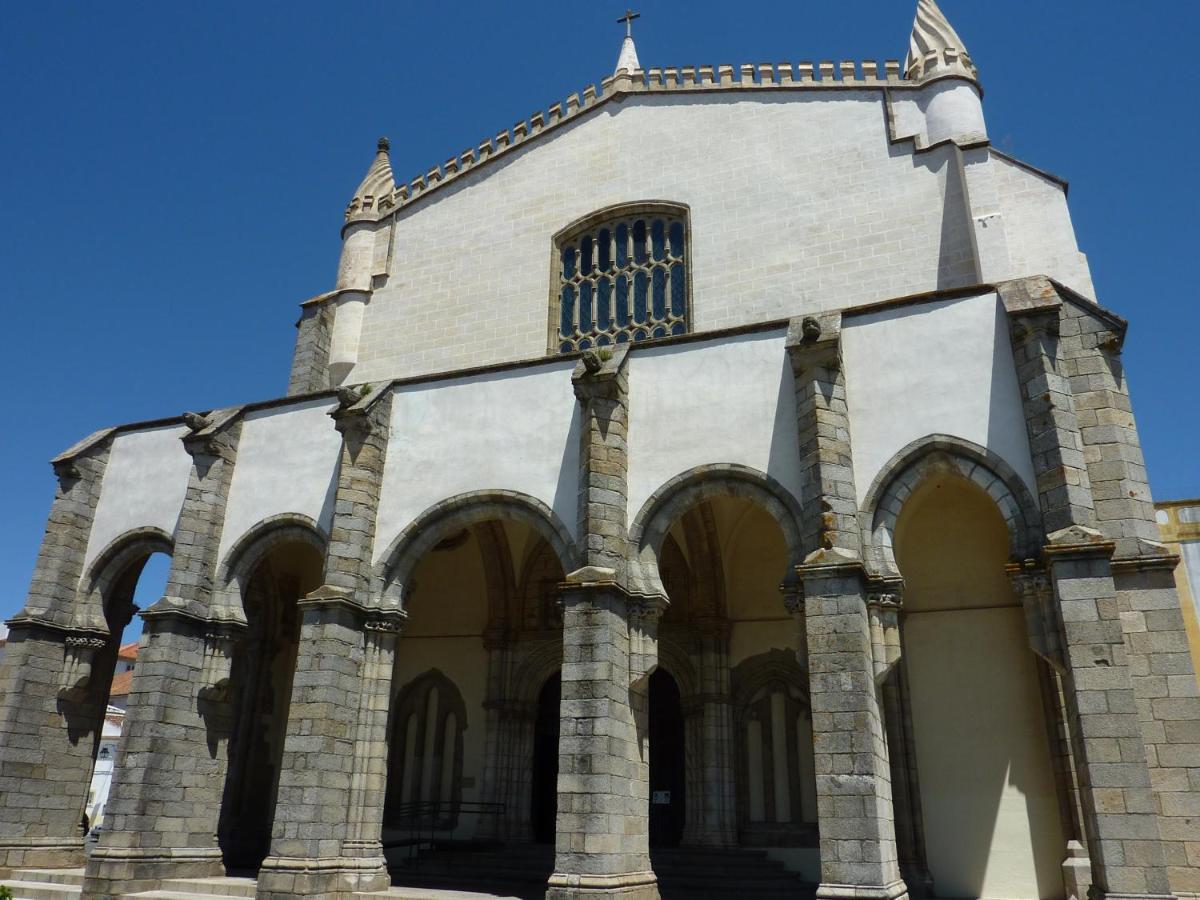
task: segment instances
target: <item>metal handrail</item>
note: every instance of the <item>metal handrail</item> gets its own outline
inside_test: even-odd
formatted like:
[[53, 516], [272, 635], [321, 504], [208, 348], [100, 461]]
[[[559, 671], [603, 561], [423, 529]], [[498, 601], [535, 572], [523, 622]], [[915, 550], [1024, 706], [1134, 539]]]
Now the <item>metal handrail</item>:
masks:
[[459, 817], [463, 813], [481, 816], [502, 816], [506, 809], [505, 804], [496, 802], [426, 800], [401, 804], [390, 811], [389, 823], [394, 825], [408, 822], [408, 840], [391, 840], [384, 843], [385, 848], [408, 846], [410, 860], [419, 859], [420, 848], [426, 844], [433, 845], [438, 834], [454, 831]]

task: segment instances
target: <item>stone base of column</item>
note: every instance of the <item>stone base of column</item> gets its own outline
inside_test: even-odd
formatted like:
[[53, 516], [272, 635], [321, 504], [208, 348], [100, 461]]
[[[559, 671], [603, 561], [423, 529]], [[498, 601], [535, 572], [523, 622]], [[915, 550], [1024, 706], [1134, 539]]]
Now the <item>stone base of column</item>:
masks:
[[623, 900], [659, 900], [657, 878], [653, 870], [613, 875], [555, 873], [549, 878], [546, 900], [600, 900], [607, 898], [619, 897]]
[[83, 838], [73, 838], [44, 837], [0, 840], [0, 877], [8, 877], [13, 870], [25, 868], [78, 868], [83, 866], [86, 861]]
[[157, 889], [165, 879], [216, 877], [223, 876], [225, 872], [220, 848], [98, 848], [88, 857], [82, 894], [90, 900], [113, 900], [134, 892]]
[[274, 898], [321, 897], [333, 900], [347, 900], [358, 893], [387, 890], [392, 884], [383, 855], [372, 857], [355, 857], [343, 856], [323, 858], [291, 857], [268, 857], [259, 869], [256, 897], [260, 900], [270, 900]]
[[904, 880], [898, 880], [890, 884], [877, 886], [861, 884], [820, 884], [816, 892], [816, 900], [908, 900], [908, 890]]
[[1177, 895], [1171, 894], [1129, 893], [1122, 893], [1094, 891], [1094, 896], [1100, 900], [1177, 900]]

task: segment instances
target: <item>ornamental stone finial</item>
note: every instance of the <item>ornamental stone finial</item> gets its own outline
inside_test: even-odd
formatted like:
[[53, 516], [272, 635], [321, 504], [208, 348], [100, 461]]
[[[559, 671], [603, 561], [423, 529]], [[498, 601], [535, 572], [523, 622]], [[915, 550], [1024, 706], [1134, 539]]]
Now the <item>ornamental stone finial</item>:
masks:
[[641, 16], [637, 13], [634, 13], [631, 9], [627, 9], [626, 14], [616, 21], [626, 25], [626, 33], [620, 51], [618, 60], [614, 70], [614, 74], [623, 70], [630, 74], [641, 67], [632, 35], [632, 22]]
[[907, 77], [912, 80], [922, 81], [941, 76], [956, 75], [978, 81], [978, 73], [962, 40], [947, 19], [935, 0], [918, 0], [916, 13], [905, 69]]
[[347, 222], [361, 218], [371, 219], [375, 218], [380, 203], [390, 199], [396, 188], [389, 156], [390, 142], [388, 138], [382, 136], [377, 142], [376, 154], [367, 172], [348, 205], [345, 216]]

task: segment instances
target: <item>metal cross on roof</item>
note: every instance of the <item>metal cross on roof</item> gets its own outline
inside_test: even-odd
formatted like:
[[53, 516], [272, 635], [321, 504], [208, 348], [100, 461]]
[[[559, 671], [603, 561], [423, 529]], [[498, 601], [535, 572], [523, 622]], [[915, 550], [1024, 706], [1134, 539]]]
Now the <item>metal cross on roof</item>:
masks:
[[619, 23], [624, 23], [626, 26], [626, 37], [632, 37], [632, 21], [640, 17], [640, 13], [634, 13], [631, 9], [627, 9], [624, 16], [620, 17], [617, 21]]

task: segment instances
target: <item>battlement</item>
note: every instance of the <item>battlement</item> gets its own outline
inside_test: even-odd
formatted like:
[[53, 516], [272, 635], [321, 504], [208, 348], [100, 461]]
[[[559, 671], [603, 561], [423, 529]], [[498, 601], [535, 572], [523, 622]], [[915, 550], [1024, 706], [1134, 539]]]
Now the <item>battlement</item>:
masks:
[[930, 51], [911, 63], [906, 73], [898, 60], [876, 61], [810, 61], [732, 65], [728, 64], [621, 70], [549, 107], [530, 116], [410, 179], [388, 193], [368, 197], [358, 196], [346, 207], [345, 221], [380, 220], [480, 166], [611, 101], [637, 94], [694, 93], [721, 91], [888, 90], [917, 90], [936, 77], [967, 77], [964, 70], [975, 71], [967, 53], [951, 48]]

